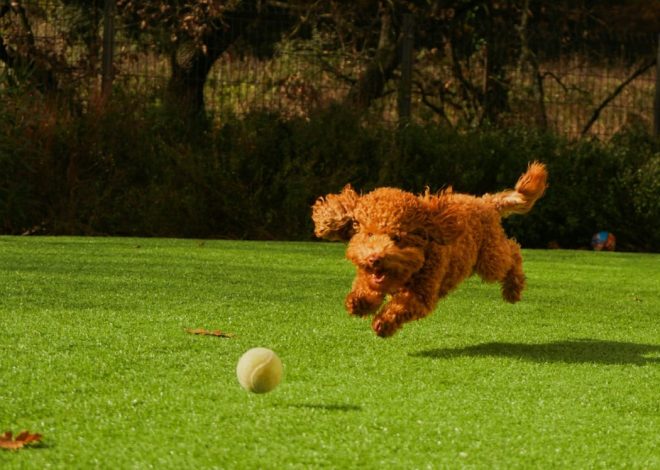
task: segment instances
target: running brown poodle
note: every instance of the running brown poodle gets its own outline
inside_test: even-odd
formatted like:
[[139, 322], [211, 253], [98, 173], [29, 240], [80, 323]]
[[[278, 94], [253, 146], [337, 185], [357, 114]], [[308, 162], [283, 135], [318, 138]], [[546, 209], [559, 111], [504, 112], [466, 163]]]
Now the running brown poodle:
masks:
[[[454, 192], [450, 189], [436, 194], [415, 195], [395, 188], [379, 188], [361, 197], [348, 185], [338, 194], [330, 194], [317, 200], [312, 209], [316, 236], [324, 239], [349, 241], [346, 256], [358, 269], [352, 288], [344, 301], [349, 314], [360, 316], [376, 313], [371, 327], [381, 338], [393, 335], [404, 323], [424, 317], [433, 311], [439, 299], [445, 296], [474, 272], [487, 282], [500, 282], [504, 300], [513, 303], [519, 301], [525, 284], [520, 247], [514, 240], [508, 239], [501, 225], [501, 217], [528, 212], [546, 190], [547, 170], [543, 163], [533, 162], [519, 179], [514, 189], [479, 197]], [[381, 308], [387, 294], [390, 298]]]

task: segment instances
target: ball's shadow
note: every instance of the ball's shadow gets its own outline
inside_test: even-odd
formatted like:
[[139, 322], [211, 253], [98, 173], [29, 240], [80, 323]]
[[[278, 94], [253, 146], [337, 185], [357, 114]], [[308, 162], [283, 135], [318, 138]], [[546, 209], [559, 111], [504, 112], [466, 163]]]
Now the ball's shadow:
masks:
[[334, 404], [312, 403], [295, 403], [291, 404], [285, 404], [281, 406], [292, 408], [307, 409], [328, 411], [337, 412], [349, 412], [362, 411], [362, 407], [357, 405], [347, 404]]
[[410, 353], [410, 356], [434, 359], [449, 359], [461, 357], [504, 357], [542, 363], [589, 363], [607, 365], [643, 365], [660, 363], [660, 345], [655, 345], [584, 339], [534, 344], [495, 342], [479, 344], [461, 348], [438, 348]]

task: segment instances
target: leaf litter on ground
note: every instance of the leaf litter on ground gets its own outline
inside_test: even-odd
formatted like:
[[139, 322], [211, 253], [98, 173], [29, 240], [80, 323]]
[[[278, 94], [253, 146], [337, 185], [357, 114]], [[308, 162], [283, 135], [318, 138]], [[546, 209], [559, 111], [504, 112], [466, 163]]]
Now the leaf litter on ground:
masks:
[[8, 450], [17, 450], [31, 444], [35, 444], [41, 441], [43, 435], [36, 433], [31, 433], [27, 430], [23, 430], [14, 438], [12, 431], [6, 431], [0, 435], [0, 448]]

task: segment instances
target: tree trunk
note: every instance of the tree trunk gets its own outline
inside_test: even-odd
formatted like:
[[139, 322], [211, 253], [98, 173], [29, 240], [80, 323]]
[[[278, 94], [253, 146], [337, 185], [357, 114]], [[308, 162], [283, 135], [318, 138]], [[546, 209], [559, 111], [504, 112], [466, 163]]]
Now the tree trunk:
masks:
[[224, 15], [222, 23], [216, 24], [203, 36], [199, 42], [185, 41], [180, 42], [170, 55], [171, 75], [167, 86], [166, 101], [169, 108], [179, 113], [185, 121], [198, 122], [205, 119], [205, 111], [204, 88], [208, 74], [216, 61], [237, 39], [245, 34], [250, 26], [258, 19], [257, 11], [240, 11]]
[[508, 63], [508, 52], [507, 48], [503, 47], [496, 35], [502, 33], [496, 24], [493, 16], [494, 6], [492, 2], [488, 2], [487, 14], [484, 20], [486, 24], [487, 45], [485, 71], [485, 79], [483, 99], [482, 105], [483, 109], [482, 121], [497, 123], [501, 114], [509, 109], [508, 97], [510, 84], [505, 69], [504, 65]]
[[345, 103], [361, 110], [367, 109], [373, 101], [383, 96], [385, 85], [392, 77], [400, 61], [396, 36], [396, 32], [393, 26], [392, 11], [381, 2], [380, 9], [381, 25], [378, 48], [373, 58], [359, 78], [357, 82], [353, 85], [346, 98]]
[[208, 73], [219, 54], [214, 57], [204, 53], [201, 48], [192, 43], [184, 43], [172, 52], [170, 59], [171, 65], [171, 73], [166, 92], [166, 101], [169, 108], [179, 114], [184, 121], [197, 121], [204, 118], [205, 112], [204, 87]]
[[0, 18], [11, 12], [16, 15], [23, 30], [23, 42], [22, 53], [8, 48], [2, 36], [0, 36], [0, 60], [10, 69], [14, 71], [17, 84], [28, 83], [44, 95], [50, 97], [56, 97], [59, 90], [57, 80], [53, 71], [56, 67], [50, 60], [47, 54], [40, 53], [36, 46], [31, 24], [24, 8], [18, 3], [12, 6], [6, 5], [0, 6]]

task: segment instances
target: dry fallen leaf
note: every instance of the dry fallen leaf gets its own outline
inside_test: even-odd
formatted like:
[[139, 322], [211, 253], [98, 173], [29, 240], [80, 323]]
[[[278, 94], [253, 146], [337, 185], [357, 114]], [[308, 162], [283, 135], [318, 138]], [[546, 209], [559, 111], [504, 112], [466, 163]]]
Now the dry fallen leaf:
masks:
[[36, 443], [42, 440], [42, 435], [37, 433], [32, 434], [25, 430], [21, 431], [14, 439], [12, 431], [6, 431], [2, 434], [0, 434], [0, 448], [8, 450], [17, 450], [27, 445]]
[[222, 330], [209, 330], [200, 328], [193, 329], [189, 328], [185, 330], [191, 334], [199, 335], [214, 336], [218, 337], [231, 338], [235, 336], [234, 334], [221, 331]]

